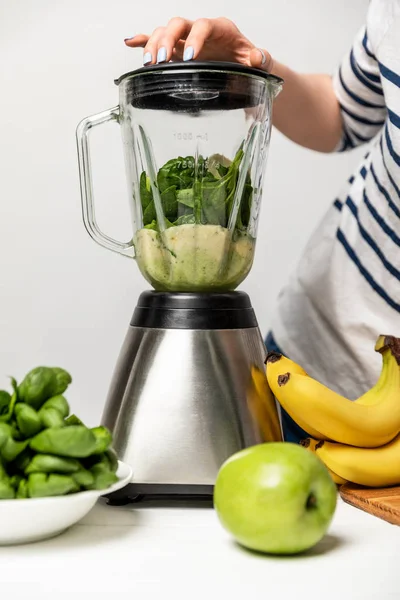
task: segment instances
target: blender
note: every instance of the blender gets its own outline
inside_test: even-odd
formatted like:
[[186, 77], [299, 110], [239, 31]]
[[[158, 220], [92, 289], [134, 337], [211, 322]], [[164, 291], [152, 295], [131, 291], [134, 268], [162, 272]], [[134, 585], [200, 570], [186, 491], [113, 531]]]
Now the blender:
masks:
[[[76, 129], [84, 224], [90, 236], [103, 247], [135, 260], [142, 274], [153, 289], [140, 294], [112, 378], [101, 422], [112, 431], [115, 451], [134, 469], [131, 483], [119, 493], [119, 500], [140, 499], [146, 496], [174, 496], [211, 497], [216, 476], [222, 463], [236, 451], [264, 441], [282, 440], [278, 409], [264, 379], [264, 391], [254, 384], [253, 373], [263, 371], [266, 351], [248, 294], [236, 290], [248, 274], [253, 263], [264, 176], [271, 131], [272, 103], [282, 85], [282, 80], [263, 71], [237, 64], [210, 62], [175, 62], [144, 67], [121, 76], [115, 82], [119, 88], [119, 106], [82, 120]], [[88, 135], [91, 129], [109, 121], [120, 123], [134, 236], [127, 242], [119, 242], [100, 230], [96, 221]]]

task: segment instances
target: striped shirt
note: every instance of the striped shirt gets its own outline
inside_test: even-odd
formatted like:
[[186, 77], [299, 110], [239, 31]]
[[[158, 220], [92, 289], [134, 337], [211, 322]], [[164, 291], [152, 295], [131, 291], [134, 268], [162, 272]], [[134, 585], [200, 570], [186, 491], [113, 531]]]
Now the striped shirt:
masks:
[[283, 352], [299, 363], [313, 376], [349, 398], [356, 398], [375, 383], [380, 372], [381, 358], [374, 351], [374, 345], [379, 333], [400, 336], [400, 0], [371, 0], [366, 25], [358, 34], [350, 51], [345, 57], [333, 78], [334, 89], [340, 105], [343, 122], [343, 135], [337, 150], [344, 152], [365, 143], [366, 151], [360, 166], [345, 185], [311, 238], [296, 270], [285, 289], [280, 294], [272, 329], [277, 342]]

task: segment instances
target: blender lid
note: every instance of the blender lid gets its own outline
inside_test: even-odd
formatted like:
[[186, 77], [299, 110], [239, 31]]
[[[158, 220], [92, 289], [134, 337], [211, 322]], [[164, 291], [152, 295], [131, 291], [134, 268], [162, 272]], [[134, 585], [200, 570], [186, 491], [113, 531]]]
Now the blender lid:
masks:
[[226, 110], [244, 109], [254, 107], [265, 101], [266, 96], [265, 87], [269, 88], [269, 97], [273, 98], [281, 87], [283, 80], [264, 71], [236, 63], [222, 62], [173, 62], [147, 66], [125, 74], [114, 82], [118, 85], [124, 81], [124, 93], [127, 104], [140, 109], [161, 110], [175, 112], [183, 112], [197, 115], [206, 110]]
[[117, 86], [125, 79], [129, 77], [146, 74], [159, 71], [177, 70], [195, 71], [213, 71], [237, 73], [245, 75], [250, 75], [260, 77], [278, 85], [283, 84], [283, 79], [264, 70], [248, 66], [238, 63], [218, 61], [178, 61], [172, 62], [148, 65], [122, 75], [113, 81]]

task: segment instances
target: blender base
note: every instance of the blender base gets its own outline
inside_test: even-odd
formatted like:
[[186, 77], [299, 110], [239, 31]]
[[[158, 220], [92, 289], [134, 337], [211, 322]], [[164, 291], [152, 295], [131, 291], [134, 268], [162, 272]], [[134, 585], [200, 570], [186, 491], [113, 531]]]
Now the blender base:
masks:
[[150, 502], [158, 503], [173, 502], [192, 502], [196, 503], [200, 502], [212, 506], [213, 500], [213, 485], [193, 485], [171, 484], [138, 484], [132, 483], [120, 490], [104, 497], [108, 506], [122, 506], [133, 503]]

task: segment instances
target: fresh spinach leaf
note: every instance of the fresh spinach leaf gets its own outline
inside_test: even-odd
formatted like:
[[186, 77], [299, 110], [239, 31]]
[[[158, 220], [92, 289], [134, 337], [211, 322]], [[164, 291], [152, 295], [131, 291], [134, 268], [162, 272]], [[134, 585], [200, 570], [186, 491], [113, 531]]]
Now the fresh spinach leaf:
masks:
[[194, 207], [192, 208], [182, 204], [178, 204], [178, 217], [186, 215], [194, 214]]
[[241, 208], [240, 215], [243, 228], [247, 228], [249, 224], [251, 211], [252, 202], [253, 194], [253, 190], [252, 186], [247, 182], [244, 187], [241, 203]]
[[152, 222], [144, 226], [145, 229], [154, 230], [154, 231], [158, 231], [158, 227], [157, 222], [158, 221], [154, 220]]
[[229, 196], [229, 190], [228, 186], [230, 181], [230, 177], [228, 173], [224, 178], [216, 182], [203, 181], [201, 189], [201, 195], [202, 217], [203, 223], [218, 225], [225, 227], [227, 223], [227, 199]]
[[0, 415], [2, 415], [8, 413], [9, 406], [11, 401], [11, 396], [7, 391], [1, 390], [0, 391]]
[[174, 227], [174, 223], [172, 222], [167, 218], [164, 219], [165, 224], [165, 228], [167, 229], [171, 227]]
[[[146, 229], [153, 230], [159, 232], [159, 229], [158, 224], [156, 220], [153, 220], [151, 223], [143, 227]], [[165, 219], [165, 224], [166, 228], [169, 228], [174, 226], [174, 223], [173, 223], [166, 218]]]
[[159, 171], [157, 177], [157, 185], [161, 193], [173, 185], [178, 189], [184, 189], [192, 187], [195, 174], [195, 161], [193, 157], [187, 156], [189, 157], [179, 157], [176, 159], [172, 159], [165, 164]]
[[[160, 196], [163, 213], [165, 217], [172, 221], [176, 219], [178, 215], [178, 204], [176, 198], [176, 186], [171, 186], [163, 191]], [[151, 224], [152, 222], [157, 220], [154, 200], [152, 199], [145, 209], [143, 213], [143, 224], [145, 227]]]
[[229, 167], [225, 167], [224, 165], [219, 165], [218, 168], [219, 175], [222, 177], [226, 175], [228, 173], [229, 169]]
[[150, 181], [145, 172], [142, 172], [140, 179], [140, 195], [142, 207], [143, 211], [144, 211], [153, 199], [152, 190], [151, 191]]
[[179, 203], [193, 209], [194, 207], [194, 192], [193, 188], [186, 188], [188, 189], [178, 190], [176, 196]]
[[170, 181], [170, 170], [172, 165], [175, 161], [175, 158], [164, 165], [159, 171], [157, 175], [157, 186], [161, 194], [165, 190], [172, 185]]
[[185, 224], [195, 224], [195, 217], [193, 213], [191, 214], [183, 215], [181, 216], [175, 221], [174, 226], [177, 226]]
[[200, 224], [202, 221], [202, 185], [200, 181], [196, 180], [193, 185], [194, 201], [194, 206], [193, 211], [195, 219], [195, 224]]
[[153, 198], [149, 204], [148, 204], [143, 213], [143, 225], [145, 226], [150, 224], [157, 219], [154, 203]]
[[160, 197], [164, 215], [169, 219], [175, 220], [177, 218], [178, 204], [176, 197], [176, 186], [171, 186], [163, 191]]

